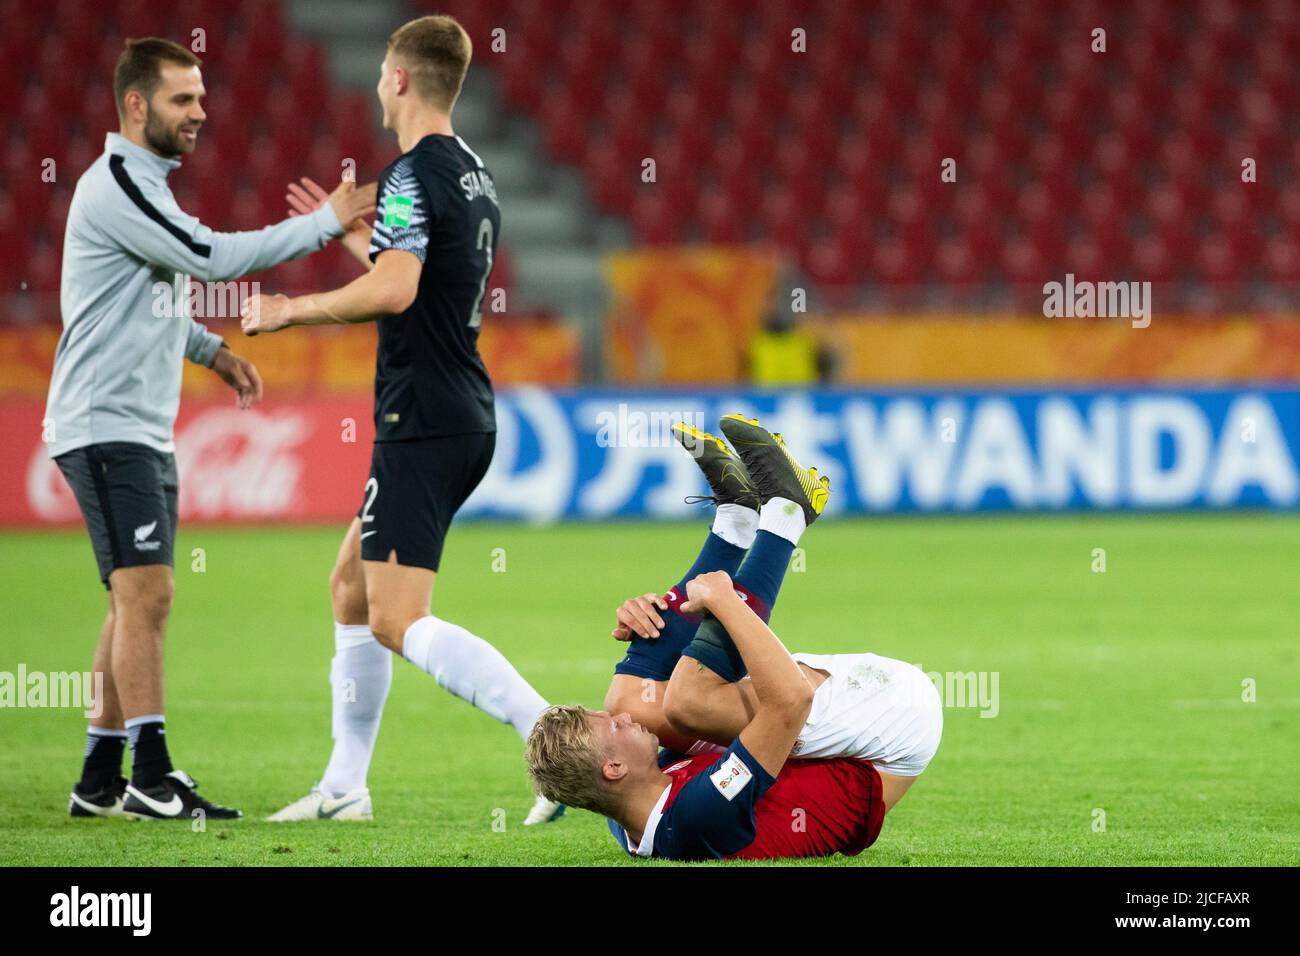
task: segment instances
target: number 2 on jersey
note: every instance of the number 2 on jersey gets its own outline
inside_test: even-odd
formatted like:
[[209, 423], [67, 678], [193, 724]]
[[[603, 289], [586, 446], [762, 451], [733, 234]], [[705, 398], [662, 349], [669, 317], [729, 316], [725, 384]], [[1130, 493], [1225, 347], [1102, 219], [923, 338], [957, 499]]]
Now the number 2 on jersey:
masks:
[[475, 302], [472, 308], [468, 325], [471, 329], [480, 327], [482, 319], [482, 304], [487, 289], [486, 285], [493, 266], [493, 228], [492, 221], [488, 218], [483, 218], [478, 231], [476, 247], [480, 250], [485, 251], [486, 257], [486, 265]]

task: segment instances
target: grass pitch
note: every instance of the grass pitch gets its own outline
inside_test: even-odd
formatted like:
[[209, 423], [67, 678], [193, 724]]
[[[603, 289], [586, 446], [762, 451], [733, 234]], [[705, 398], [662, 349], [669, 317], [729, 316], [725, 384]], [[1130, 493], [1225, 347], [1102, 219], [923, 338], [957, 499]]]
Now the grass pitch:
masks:
[[[788, 575], [772, 624], [793, 650], [836, 652], [872, 650], [939, 672], [998, 674], [997, 714], [948, 701], [943, 742], [930, 769], [889, 816], [878, 843], [863, 855], [803, 865], [1045, 865], [1290, 864], [1300, 857], [1295, 791], [1300, 715], [1296, 571], [1300, 566], [1300, 526], [1294, 516], [1170, 516], [826, 520], [808, 533], [805, 571]], [[630, 865], [596, 816], [574, 811], [556, 823], [526, 830], [520, 825], [531, 801], [516, 734], [438, 688], [428, 676], [399, 660], [370, 778], [376, 813], [374, 823], [265, 824], [260, 818], [306, 792], [322, 771], [330, 748], [328, 672], [333, 643], [326, 579], [343, 527], [336, 529], [182, 529], [167, 661], [168, 737], [175, 763], [198, 779], [209, 798], [244, 808], [246, 819], [193, 832], [188, 824], [69, 819], [66, 796], [78, 773], [86, 722], [77, 709], [0, 709], [0, 865], [259, 865]], [[608, 637], [614, 606], [629, 595], [668, 586], [685, 570], [703, 534], [703, 523], [574, 525], [546, 528], [479, 522], [454, 529], [434, 597], [434, 610], [492, 641], [549, 700], [599, 705], [621, 646]], [[88, 542], [80, 531], [0, 536], [1, 672], [86, 670], [104, 606]], [[189, 554], [203, 548], [206, 571], [191, 571]], [[1105, 550], [1106, 572], [1093, 571], [1097, 548]]]

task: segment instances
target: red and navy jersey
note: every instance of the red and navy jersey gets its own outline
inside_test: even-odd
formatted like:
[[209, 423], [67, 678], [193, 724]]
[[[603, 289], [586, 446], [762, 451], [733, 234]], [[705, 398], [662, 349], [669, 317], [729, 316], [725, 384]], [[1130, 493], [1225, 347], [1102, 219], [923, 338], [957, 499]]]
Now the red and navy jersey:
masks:
[[477, 346], [482, 311], [500, 228], [500, 216], [492, 177], [480, 159], [458, 137], [430, 134], [387, 167], [379, 178], [378, 204], [369, 253], [372, 260], [391, 248], [411, 252], [423, 263], [416, 298], [404, 313], [379, 319], [375, 395], [376, 441], [382, 442], [496, 431], [493, 390]]
[[709, 753], [691, 756], [662, 752], [659, 764], [672, 781], [648, 819], [639, 845], [633, 846], [623, 828], [612, 820], [608, 824], [617, 841], [632, 855], [679, 860], [815, 857], [841, 853], [854, 856], [877, 840], [885, 813], [879, 775], [868, 761], [847, 758], [787, 760], [778, 777], [772, 778], [737, 739], [723, 754]]

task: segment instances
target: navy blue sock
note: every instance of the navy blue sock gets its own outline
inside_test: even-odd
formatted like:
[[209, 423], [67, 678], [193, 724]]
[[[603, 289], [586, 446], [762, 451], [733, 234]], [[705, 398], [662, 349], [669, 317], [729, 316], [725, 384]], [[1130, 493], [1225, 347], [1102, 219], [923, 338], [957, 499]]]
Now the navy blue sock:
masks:
[[658, 638], [646, 639], [636, 636], [631, 637], [626, 655], [615, 667], [615, 673], [642, 677], [658, 681], [668, 680], [684, 649], [693, 638], [702, 618], [698, 615], [685, 615], [675, 609], [685, 598], [685, 583], [700, 574], [718, 570], [722, 570], [733, 576], [745, 557], [746, 550], [725, 541], [717, 535], [710, 532], [693, 564], [680, 581], [667, 595], [668, 609], [660, 614], [665, 623]]
[[[795, 545], [784, 538], [760, 529], [745, 560], [733, 578], [736, 588], [750, 607], [764, 622], [768, 622]], [[742, 657], [730, 637], [716, 619], [709, 615], [700, 625], [692, 641], [682, 652], [683, 656], [694, 658], [728, 682], [739, 681], [747, 672]]]
[[793, 543], [782, 537], [766, 530], [759, 530], [753, 545], [735, 577], [740, 590], [747, 591], [757, 602], [750, 600], [750, 605], [766, 623], [769, 619], [795, 547]]
[[722, 570], [734, 577], [746, 556], [746, 550], [730, 543], [710, 531], [699, 553], [691, 567], [679, 581], [676, 587], [684, 596], [686, 583], [695, 577], [713, 571]]
[[147, 789], [159, 786], [164, 776], [173, 770], [165, 740], [164, 722], [159, 720], [140, 723], [128, 728], [133, 754], [132, 785], [142, 789]]
[[92, 794], [117, 779], [121, 772], [122, 758], [125, 750], [126, 738], [121, 732], [107, 733], [93, 727], [88, 733], [86, 750], [79, 787], [84, 792]]

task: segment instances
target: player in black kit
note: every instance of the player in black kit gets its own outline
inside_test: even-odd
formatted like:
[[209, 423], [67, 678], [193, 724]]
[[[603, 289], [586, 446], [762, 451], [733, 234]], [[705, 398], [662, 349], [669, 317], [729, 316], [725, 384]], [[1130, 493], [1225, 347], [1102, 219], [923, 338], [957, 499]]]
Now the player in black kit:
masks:
[[[471, 58], [471, 42], [459, 24], [448, 16], [426, 16], [405, 24], [390, 37], [378, 88], [385, 128], [396, 132], [402, 153], [380, 176], [375, 224], [352, 229], [343, 242], [370, 271], [340, 290], [292, 298], [281, 295], [249, 297], [243, 308], [243, 329], [250, 335], [293, 326], [378, 321], [379, 335], [375, 385], [375, 444], [360, 509], [344, 538], [330, 583], [335, 617], [336, 651], [331, 671], [334, 749], [325, 773], [312, 792], [270, 817], [271, 821], [371, 819], [374, 810], [365, 780], [391, 678], [391, 650], [428, 672], [444, 688], [513, 727], [524, 739], [547, 704], [492, 645], [428, 610], [443, 546], [452, 517], [485, 475], [492, 458], [496, 431], [492, 386], [476, 345], [500, 226], [495, 184], [483, 161], [452, 131], [451, 114]], [[321, 202], [323, 190], [308, 181], [290, 187], [289, 204], [301, 214]], [[563, 808], [539, 797], [526, 822], [553, 820]]]

